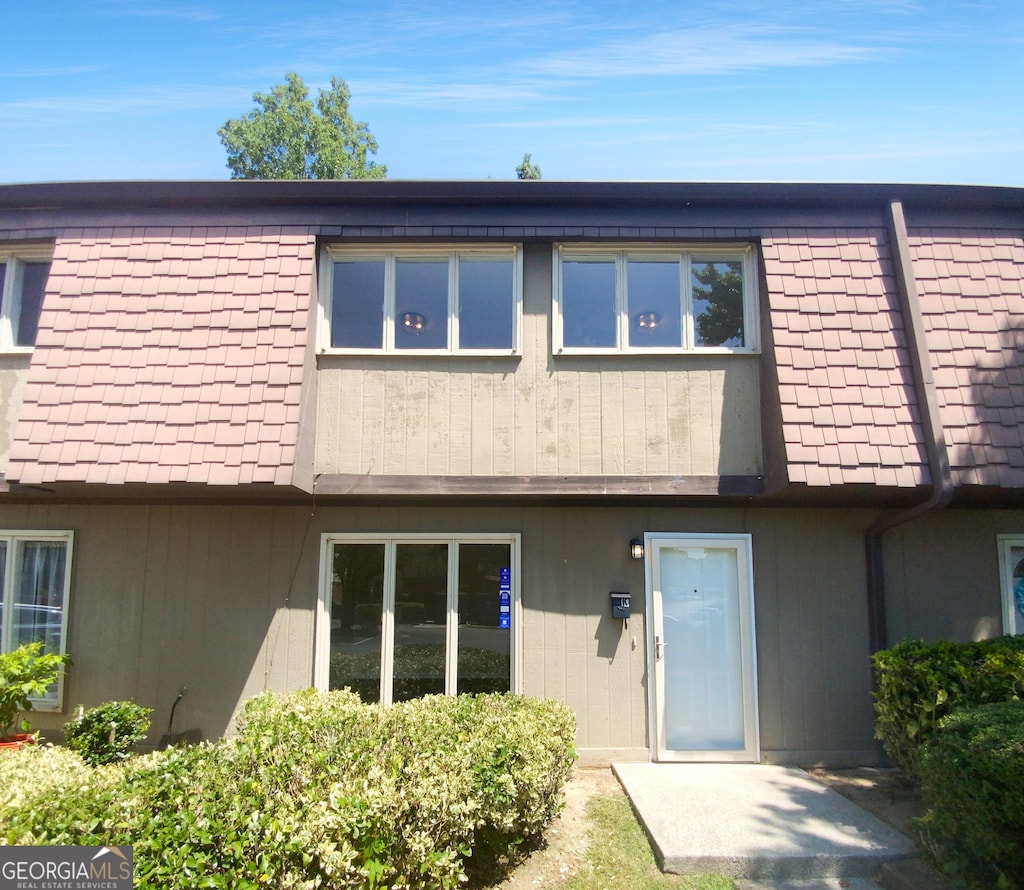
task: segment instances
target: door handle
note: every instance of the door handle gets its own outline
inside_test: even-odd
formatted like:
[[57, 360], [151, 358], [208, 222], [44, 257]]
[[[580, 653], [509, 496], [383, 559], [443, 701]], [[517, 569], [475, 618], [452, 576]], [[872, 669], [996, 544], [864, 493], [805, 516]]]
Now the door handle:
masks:
[[656, 660], [661, 660], [663, 657], [663, 651], [666, 645], [659, 635], [655, 635], [655, 654]]

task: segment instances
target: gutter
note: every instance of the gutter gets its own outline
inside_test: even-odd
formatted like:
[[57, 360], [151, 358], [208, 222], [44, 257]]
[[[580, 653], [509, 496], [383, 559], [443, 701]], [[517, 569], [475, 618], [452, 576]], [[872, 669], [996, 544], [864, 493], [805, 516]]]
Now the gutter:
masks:
[[947, 505], [953, 497], [953, 484], [919, 298], [912, 266], [906, 223], [902, 203], [893, 199], [889, 204], [889, 235], [893, 250], [895, 273], [911, 368], [932, 485], [931, 494], [926, 500], [897, 513], [881, 517], [866, 530], [867, 589], [870, 648], [872, 653], [888, 647], [883, 555], [883, 536], [886, 531]]

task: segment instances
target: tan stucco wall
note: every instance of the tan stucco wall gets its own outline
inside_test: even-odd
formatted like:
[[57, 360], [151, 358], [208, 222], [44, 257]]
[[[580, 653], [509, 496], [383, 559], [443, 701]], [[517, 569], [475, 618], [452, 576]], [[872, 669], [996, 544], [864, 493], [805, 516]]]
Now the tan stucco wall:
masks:
[[317, 473], [464, 475], [629, 475], [633, 474], [756, 475], [762, 473], [758, 355], [624, 356], [551, 356], [551, 247], [537, 244], [524, 250], [523, 355], [514, 358], [432, 357], [319, 357]]
[[[320, 535], [324, 532], [519, 532], [522, 536], [522, 673], [525, 693], [565, 700], [578, 714], [578, 747], [591, 759], [646, 755], [648, 729], [643, 563], [627, 558], [627, 540], [648, 531], [751, 533], [753, 542], [762, 759], [787, 762], [867, 762], [878, 756], [872, 737], [864, 589], [863, 531], [872, 514], [858, 511], [565, 507], [419, 508], [318, 507], [104, 506], [2, 507], [0, 528], [71, 528], [76, 532], [68, 647], [76, 662], [66, 684], [65, 709], [128, 696], [154, 709], [153, 743], [166, 729], [170, 707], [180, 686], [190, 690], [175, 714], [175, 731], [197, 728], [210, 738], [226, 732], [240, 703], [260, 690], [297, 688], [311, 684]], [[635, 609], [627, 630], [609, 615], [608, 592], [631, 591]], [[38, 714], [36, 725], [58, 730], [66, 716]]]

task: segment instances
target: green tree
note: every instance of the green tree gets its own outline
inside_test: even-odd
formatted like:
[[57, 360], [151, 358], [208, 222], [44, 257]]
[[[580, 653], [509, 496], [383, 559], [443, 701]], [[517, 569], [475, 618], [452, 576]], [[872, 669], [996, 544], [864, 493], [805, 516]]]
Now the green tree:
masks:
[[377, 152], [378, 146], [366, 123], [354, 121], [348, 108], [351, 93], [344, 81], [332, 77], [330, 90], [320, 90], [315, 107], [303, 81], [296, 73], [288, 72], [285, 83], [274, 86], [269, 93], [255, 92], [252, 99], [258, 107], [240, 117], [228, 120], [217, 132], [228, 154], [227, 164], [234, 179], [381, 179], [386, 177], [386, 167], [367, 159]]
[[531, 162], [531, 153], [525, 153], [522, 162], [515, 168], [518, 180], [538, 180], [542, 179], [541, 170], [539, 166]]
[[742, 346], [744, 341], [743, 296], [742, 265], [738, 262], [707, 262], [702, 265], [694, 264], [693, 275], [695, 279], [693, 294], [695, 302], [696, 330], [699, 343], [706, 346]]

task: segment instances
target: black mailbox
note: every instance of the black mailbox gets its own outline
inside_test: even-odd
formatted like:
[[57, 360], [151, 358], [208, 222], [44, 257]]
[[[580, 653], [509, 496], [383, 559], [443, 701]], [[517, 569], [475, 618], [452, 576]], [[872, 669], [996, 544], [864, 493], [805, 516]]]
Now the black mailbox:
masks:
[[630, 605], [631, 597], [629, 592], [610, 592], [612, 615], [613, 618], [626, 619], [630, 618]]

